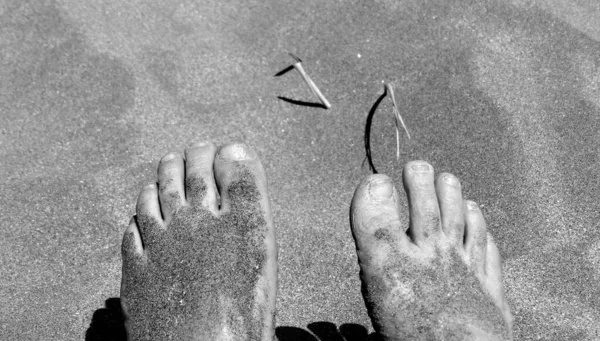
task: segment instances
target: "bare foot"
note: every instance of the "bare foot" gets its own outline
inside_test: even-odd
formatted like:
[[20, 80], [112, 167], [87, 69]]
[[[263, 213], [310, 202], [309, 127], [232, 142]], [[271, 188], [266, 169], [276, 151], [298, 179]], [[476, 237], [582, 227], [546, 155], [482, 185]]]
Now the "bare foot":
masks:
[[158, 185], [149, 185], [142, 190], [138, 199], [136, 213], [124, 235], [122, 247], [123, 268], [121, 290], [121, 302], [126, 318], [126, 327], [129, 340], [273, 340], [277, 268], [277, 249], [267, 193], [267, 184], [263, 168], [255, 152], [244, 144], [231, 144], [218, 149], [211, 143], [197, 143], [186, 149], [185, 158], [173, 152], [163, 157], [158, 167]]
[[486, 225], [482, 214], [475, 202], [463, 201], [459, 180], [451, 174], [441, 174], [434, 183], [434, 167], [423, 161], [413, 161], [405, 166], [403, 175], [404, 185], [408, 194], [410, 225], [407, 232], [401, 227], [398, 194], [389, 177], [382, 175], [373, 175], [364, 179], [355, 192], [351, 208], [351, 225], [359, 260], [363, 296], [375, 330], [382, 340], [511, 340], [512, 318], [504, 294], [501, 275], [501, 262], [498, 250], [491, 236], [486, 230]]

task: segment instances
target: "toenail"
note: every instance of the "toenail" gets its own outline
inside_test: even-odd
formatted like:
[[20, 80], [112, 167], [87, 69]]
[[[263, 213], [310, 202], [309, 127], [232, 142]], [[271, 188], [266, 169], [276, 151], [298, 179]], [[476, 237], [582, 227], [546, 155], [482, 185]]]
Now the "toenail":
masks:
[[198, 148], [205, 147], [209, 145], [209, 143], [205, 141], [196, 141], [198, 142], [194, 142], [189, 145], [188, 148]]
[[173, 153], [169, 153], [162, 157], [161, 162], [166, 162], [171, 160], [175, 158], [175, 154]]
[[257, 157], [256, 153], [248, 146], [244, 143], [237, 144], [231, 144], [221, 148], [219, 155], [222, 159], [229, 161], [234, 161], [251, 160]]
[[445, 182], [454, 187], [458, 187], [459, 183], [458, 178], [450, 174], [447, 174], [443, 176], [444, 183]]
[[415, 171], [416, 172], [422, 173], [427, 172], [430, 170], [430, 166], [428, 164], [424, 163], [416, 163], [412, 165], [411, 164], [411, 169]]
[[466, 205], [467, 205], [468, 210], [472, 210], [470, 211], [477, 210], [478, 208], [478, 207], [477, 203], [476, 203], [472, 201], [467, 201]]
[[393, 190], [394, 188], [391, 179], [388, 178], [384, 179], [378, 179], [373, 181], [369, 183], [368, 187], [368, 191], [369, 197], [372, 201], [376, 201], [385, 200], [393, 198]]

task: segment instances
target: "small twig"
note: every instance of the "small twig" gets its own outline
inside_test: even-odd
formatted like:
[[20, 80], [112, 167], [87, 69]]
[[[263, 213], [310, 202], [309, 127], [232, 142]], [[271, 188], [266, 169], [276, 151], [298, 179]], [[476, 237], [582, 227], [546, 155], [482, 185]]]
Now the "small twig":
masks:
[[393, 88], [391, 84], [387, 83], [385, 85], [385, 91], [390, 94], [392, 100], [393, 106], [393, 112], [395, 116], [396, 133], [397, 145], [397, 161], [400, 157], [400, 129], [399, 125], [401, 124], [409, 139], [411, 138], [408, 130], [399, 112], [395, 99]]
[[311, 90], [318, 98], [323, 105], [327, 109], [331, 108], [331, 104], [327, 100], [315, 84], [309, 77], [306, 73], [301, 64], [301, 59], [292, 53], [290, 51], [289, 55], [296, 61], [293, 66], [299, 73], [303, 79], [307, 84]]

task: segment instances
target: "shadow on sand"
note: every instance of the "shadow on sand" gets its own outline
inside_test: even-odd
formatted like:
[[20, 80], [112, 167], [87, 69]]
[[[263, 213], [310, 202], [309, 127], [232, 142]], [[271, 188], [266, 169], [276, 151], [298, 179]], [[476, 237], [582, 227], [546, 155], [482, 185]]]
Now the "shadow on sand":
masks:
[[375, 174], [378, 173], [373, 163], [370, 141], [371, 129], [373, 117], [378, 107], [381, 102], [386, 96], [387, 92], [384, 92], [376, 101], [368, 113], [365, 128], [364, 138], [365, 152], [366, 155], [363, 165], [365, 161], [368, 162], [370, 170]]
[[306, 326], [307, 330], [301, 328], [281, 326], [276, 328], [276, 335], [279, 341], [375, 341], [376, 339], [374, 333], [369, 336], [367, 328], [357, 324], [342, 324], [339, 328], [334, 324], [330, 322], [314, 322]]
[[85, 336], [85, 341], [127, 341], [123, 315], [120, 303], [120, 298], [114, 297], [105, 300], [105, 308], [101, 308], [95, 311], [93, 315], [92, 320]]
[[[338, 328], [335, 324], [328, 322], [314, 322], [307, 325], [306, 329], [296, 327], [282, 326], [276, 328], [276, 335], [279, 341], [375, 341], [374, 334], [369, 335], [367, 328], [357, 324], [343, 324]], [[127, 341], [125, 330], [124, 321], [119, 298], [114, 297], [105, 300], [105, 307], [99, 309], [94, 312], [90, 325], [85, 336], [85, 341]]]
[[327, 109], [327, 107], [321, 103], [310, 102], [292, 99], [282, 96], [277, 96], [277, 98], [283, 101], [296, 105], [308, 107], [314, 107], [318, 108]]

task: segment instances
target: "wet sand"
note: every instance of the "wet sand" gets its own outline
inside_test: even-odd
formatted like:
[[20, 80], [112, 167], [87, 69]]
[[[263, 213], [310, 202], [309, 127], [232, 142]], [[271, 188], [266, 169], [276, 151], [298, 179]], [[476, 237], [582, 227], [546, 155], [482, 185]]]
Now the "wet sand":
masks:
[[[373, 119], [371, 142], [376, 168], [399, 182], [405, 161], [424, 158], [439, 171], [451, 172], [461, 178], [464, 196], [480, 204], [503, 257], [507, 296], [515, 318], [515, 339], [598, 340], [600, 332], [600, 190], [598, 150], [600, 133], [600, 6], [593, 1], [440, 1], [304, 2], [270, 1], [194, 2], [188, 1], [25, 1], [9, 0], [0, 6], [0, 157], [0, 204], [3, 212], [0, 227], [0, 286], [0, 334], [11, 340], [101, 340], [98, 331], [117, 318], [114, 309], [121, 279], [120, 242], [141, 187], [155, 180], [157, 160], [168, 151], [181, 151], [191, 140], [245, 141], [259, 152], [267, 174], [279, 247], [278, 335], [281, 340], [312, 340], [338, 340], [340, 335], [366, 335], [372, 331], [360, 293], [358, 267], [348, 220], [349, 201], [360, 178], [370, 172], [364, 160], [363, 132], [368, 112], [383, 90], [383, 82], [393, 83], [399, 108], [413, 139], [402, 139], [400, 161], [396, 161], [396, 144], [391, 101], [384, 99]], [[296, 72], [273, 76], [293, 63], [287, 51], [302, 57], [304, 68], [333, 106], [330, 110], [284, 101], [318, 102]]]

